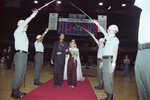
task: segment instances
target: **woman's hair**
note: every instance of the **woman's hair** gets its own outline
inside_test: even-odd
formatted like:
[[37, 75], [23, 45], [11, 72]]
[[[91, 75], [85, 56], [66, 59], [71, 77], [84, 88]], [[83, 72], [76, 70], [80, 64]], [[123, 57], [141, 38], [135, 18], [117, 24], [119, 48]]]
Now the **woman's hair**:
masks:
[[75, 44], [75, 48], [77, 48], [77, 47], [76, 43], [74, 39], [73, 38], [69, 44], [69, 48], [71, 48], [71, 43], [74, 42]]

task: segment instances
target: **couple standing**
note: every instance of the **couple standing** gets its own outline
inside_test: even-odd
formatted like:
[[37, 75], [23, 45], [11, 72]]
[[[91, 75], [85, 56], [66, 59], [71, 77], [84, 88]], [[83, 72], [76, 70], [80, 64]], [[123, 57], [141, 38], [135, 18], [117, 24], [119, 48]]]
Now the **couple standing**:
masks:
[[[60, 40], [55, 42], [54, 45], [52, 54], [51, 59], [51, 63], [54, 64], [54, 68], [53, 72], [54, 78], [54, 83], [53, 87], [56, 87], [58, 84], [58, 87], [62, 87], [61, 86], [63, 82], [63, 79], [68, 81], [69, 88], [70, 87], [74, 88], [75, 85], [76, 87], [77, 81], [83, 81], [84, 79], [82, 75], [81, 66], [79, 56], [79, 52], [76, 45], [75, 41], [73, 39], [70, 43], [68, 48], [68, 43], [64, 41], [65, 36], [64, 34], [60, 34]], [[58, 75], [58, 71], [59, 73], [59, 78]]]

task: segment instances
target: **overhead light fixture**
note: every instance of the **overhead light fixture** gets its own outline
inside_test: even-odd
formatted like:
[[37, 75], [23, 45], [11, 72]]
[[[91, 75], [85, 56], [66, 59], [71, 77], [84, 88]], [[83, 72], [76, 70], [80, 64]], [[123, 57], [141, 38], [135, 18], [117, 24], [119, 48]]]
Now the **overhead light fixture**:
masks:
[[111, 8], [111, 6], [109, 6], [108, 10], [112, 9]]
[[126, 5], [127, 4], [122, 4], [122, 7], [125, 7]]
[[37, 0], [33, 0], [35, 1], [33, 2], [37, 4], [39, 2]]
[[104, 4], [101, 2], [98, 4], [101, 6]]
[[58, 4], [61, 4], [61, 1], [57, 1]]

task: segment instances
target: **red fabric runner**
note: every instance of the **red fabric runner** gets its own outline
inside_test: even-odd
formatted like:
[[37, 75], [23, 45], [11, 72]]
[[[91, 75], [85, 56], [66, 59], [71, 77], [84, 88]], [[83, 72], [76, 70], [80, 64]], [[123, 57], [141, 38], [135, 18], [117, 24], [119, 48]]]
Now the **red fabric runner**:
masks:
[[37, 88], [30, 92], [26, 95], [19, 99], [20, 100], [97, 100], [97, 98], [94, 91], [93, 90], [87, 78], [86, 78], [84, 82], [77, 82], [77, 86], [73, 89], [68, 86], [67, 81], [64, 81], [61, 87], [60, 88], [56, 87], [53, 87], [54, 81], [53, 79], [50, 80], [45, 83]]

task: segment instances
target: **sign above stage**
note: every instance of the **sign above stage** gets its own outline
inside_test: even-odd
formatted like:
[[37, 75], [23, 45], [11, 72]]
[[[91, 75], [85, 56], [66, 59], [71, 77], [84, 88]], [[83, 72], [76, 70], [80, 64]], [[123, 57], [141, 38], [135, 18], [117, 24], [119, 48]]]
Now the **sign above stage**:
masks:
[[86, 19], [76, 19], [72, 18], [74, 19], [70, 18], [59, 18], [58, 27], [58, 34], [61, 34], [62, 33], [66, 35], [70, 35], [85, 36], [89, 36], [91, 35], [82, 28], [84, 28], [95, 35], [96, 37], [97, 35], [97, 26], [92, 22], [90, 21], [92, 20]]

